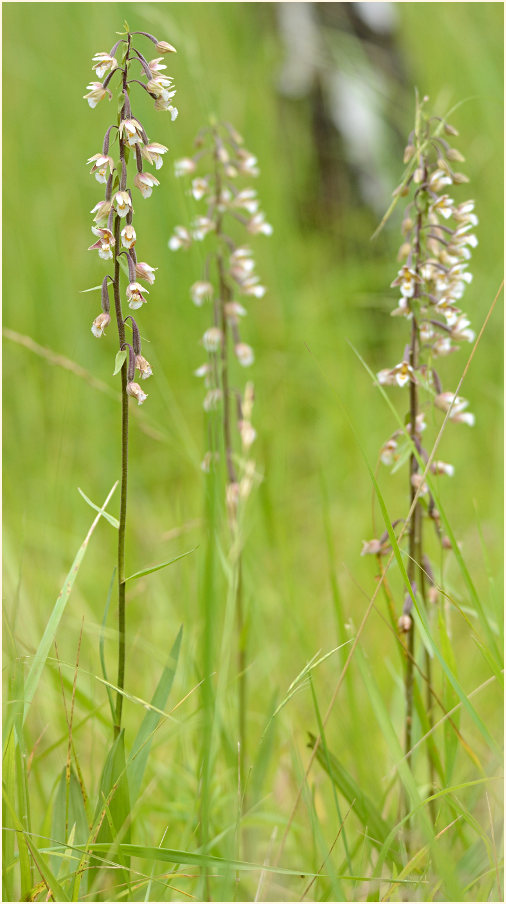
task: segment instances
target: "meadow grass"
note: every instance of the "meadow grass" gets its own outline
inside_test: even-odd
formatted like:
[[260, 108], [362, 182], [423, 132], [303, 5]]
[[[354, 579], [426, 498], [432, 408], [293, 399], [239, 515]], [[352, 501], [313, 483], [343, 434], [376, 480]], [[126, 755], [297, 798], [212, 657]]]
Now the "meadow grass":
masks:
[[[440, 492], [440, 502], [459, 547], [445, 567], [446, 616], [425, 630], [435, 673], [434, 730], [428, 739], [422, 679], [417, 685], [411, 773], [402, 750], [403, 660], [388, 608], [402, 600], [402, 556], [378, 589], [374, 564], [360, 557], [361, 540], [373, 536], [371, 513], [406, 511], [404, 480], [375, 474], [377, 451], [405, 411], [388, 405], [353, 349], [374, 373], [397, 354], [401, 331], [388, 317], [398, 238], [395, 215], [375, 241], [369, 239], [377, 223], [364, 210], [349, 211], [349, 233], [307, 221], [302, 212], [318, 176], [302, 103], [283, 102], [274, 90], [281, 57], [272, 4], [46, 4], [4, 4], [4, 328], [4, 444], [4, 900], [75, 900], [205, 900], [502, 900], [500, 751], [502, 686], [502, 383], [501, 300], [497, 303], [465, 379], [463, 391], [478, 419], [474, 431], [443, 434], [439, 453], [455, 463], [456, 475]], [[117, 534], [114, 524], [100, 516], [82, 557], [79, 552], [96, 515], [77, 487], [100, 509], [119, 476], [119, 458], [110, 434], [119, 429], [119, 389], [110, 348], [89, 334], [98, 297], [80, 292], [99, 282], [89, 245], [89, 212], [99, 196], [84, 166], [110, 111], [90, 111], [82, 99], [92, 53], [105, 48], [126, 17], [131, 27], [164, 36], [179, 48], [169, 71], [176, 79], [180, 117], [169, 130], [153, 112], [148, 129], [171, 148], [162, 191], [136, 210], [136, 229], [150, 236], [150, 260], [160, 265], [145, 337], [154, 374], [148, 402], [132, 417], [130, 487], [132, 521], [126, 540], [127, 576], [141, 573], [126, 587], [129, 628], [123, 726], [113, 751], [108, 691], [114, 695], [116, 663], [115, 597], [109, 596]], [[248, 809], [242, 816], [238, 794], [237, 675], [233, 645], [233, 585], [222, 534], [224, 488], [199, 470], [206, 437], [200, 385], [194, 379], [202, 319], [187, 295], [202, 262], [197, 249], [174, 257], [166, 247], [174, 226], [197, 213], [179, 181], [169, 178], [172, 160], [185, 154], [198, 128], [212, 113], [233, 122], [260, 161], [259, 195], [275, 230], [271, 241], [257, 243], [258, 269], [270, 291], [248, 321], [248, 339], [254, 347], [256, 459], [264, 478], [251, 502], [243, 564], [248, 631]], [[501, 282], [502, 164], [502, 10], [499, 4], [398, 4], [400, 42], [411, 79], [394, 119], [402, 135], [411, 127], [415, 83], [442, 112], [463, 100], [452, 120], [459, 130], [480, 222], [467, 305], [476, 330], [483, 324]], [[426, 748], [430, 743], [436, 772], [435, 827], [429, 817]], [[403, 792], [410, 801], [413, 842], [408, 857], [403, 846]], [[456, 387], [467, 360], [461, 353], [447, 362], [448, 385]], [[323, 737], [307, 777], [311, 739]], [[113, 519], [118, 515], [118, 491], [106, 507]], [[181, 557], [169, 567], [149, 574], [145, 569]], [[399, 178], [399, 161], [392, 160], [392, 188]]]

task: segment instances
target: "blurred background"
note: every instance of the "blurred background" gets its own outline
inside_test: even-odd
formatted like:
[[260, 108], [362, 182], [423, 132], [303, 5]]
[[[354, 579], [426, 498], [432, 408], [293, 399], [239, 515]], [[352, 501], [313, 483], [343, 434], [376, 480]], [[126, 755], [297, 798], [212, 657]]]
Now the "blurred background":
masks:
[[[134, 585], [128, 599], [127, 689], [148, 700], [180, 624], [184, 624], [183, 650], [172, 699], [179, 700], [201, 679], [199, 577], [204, 551], [202, 524], [205, 478], [199, 467], [206, 446], [201, 384], [192, 374], [203, 359], [199, 339], [208, 325], [206, 311], [191, 305], [188, 288], [200, 275], [202, 247], [173, 255], [166, 245], [176, 223], [186, 223], [198, 212], [184, 181], [173, 178], [173, 160], [192, 153], [194, 136], [211, 115], [231, 121], [258, 159], [261, 173], [255, 185], [274, 234], [252, 241], [266, 296], [251, 303], [242, 334], [255, 350], [255, 457], [263, 480], [251, 503], [244, 578], [249, 622], [250, 729], [253, 748], [263, 730], [274, 692], [281, 696], [310, 657], [345, 640], [332, 603], [331, 572], [338, 582], [345, 621], [357, 627], [375, 585], [376, 562], [360, 557], [361, 541], [372, 537], [372, 488], [359, 444], [372, 464], [397, 424], [352, 349], [353, 345], [374, 371], [395, 365], [403, 353], [405, 324], [388, 316], [394, 304], [401, 205], [375, 240], [370, 239], [403, 173], [402, 153], [413, 123], [416, 87], [441, 115], [451, 108], [470, 185], [459, 190], [459, 200], [474, 197], [480, 222], [472, 266], [474, 278], [462, 304], [478, 332], [501, 281], [503, 238], [503, 7], [495, 3], [8, 3], [3, 5], [4, 65], [4, 281], [3, 285], [4, 363], [4, 614], [21, 656], [31, 657], [92, 514], [76, 487], [100, 505], [119, 474], [119, 378], [113, 378], [115, 331], [97, 342], [89, 328], [100, 307], [97, 293], [80, 294], [103, 279], [104, 265], [88, 251], [92, 209], [102, 190], [88, 172], [86, 159], [98, 151], [115, 111], [105, 100], [93, 111], [82, 98], [91, 74], [91, 56], [112, 46], [125, 18], [132, 30], [145, 30], [173, 43], [179, 52], [165, 61], [176, 85], [179, 117], [173, 124], [143, 96], [136, 100], [149, 136], [170, 147], [154, 196], [135, 205], [139, 256], [159, 268], [141, 323], [153, 369], [148, 401], [132, 418], [127, 555], [129, 573], [198, 546], [192, 556]], [[492, 623], [500, 620], [502, 549], [502, 322], [498, 305], [462, 389], [476, 415], [476, 427], [449, 425], [440, 457], [455, 464], [455, 477], [441, 486], [442, 499]], [[96, 530], [57, 637], [62, 662], [73, 664], [82, 620], [84, 625], [77, 707], [82, 726], [75, 734], [90, 782], [96, 782], [107, 725], [105, 690], [98, 683], [98, 635], [115, 555], [116, 533], [103, 521]], [[382, 784], [387, 770], [384, 743], [365, 695], [339, 697], [328, 740], [369, 789]], [[46, 668], [27, 730], [33, 744], [42, 732], [33, 774], [35, 810], [41, 819], [63, 755], [55, 744], [66, 732], [57, 668]], [[304, 689], [281, 712], [266, 788], [284, 813], [294, 798], [296, 762], [305, 758], [306, 731], [316, 728], [310, 692]], [[162, 789], [194, 792], [193, 744], [199, 728], [194, 696], [178, 710], [178, 725], [165, 725], [154, 744], [154, 769]], [[363, 636], [363, 647], [401, 733], [403, 705], [394, 642], [382, 611], [374, 611]], [[454, 617], [459, 679], [469, 691], [489, 676], [483, 659], [475, 658], [465, 619]], [[405, 478], [382, 470], [379, 480], [391, 514], [401, 518], [406, 511]], [[318, 695], [325, 710], [343, 660], [335, 653], [314, 673]], [[474, 702], [483, 719], [497, 725], [499, 695], [492, 685]], [[454, 388], [466, 363], [465, 349], [441, 362], [446, 386]], [[450, 556], [444, 566], [447, 586], [464, 607], [470, 602]], [[154, 800], [145, 833], [154, 837], [166, 818]], [[126, 703], [127, 741], [139, 720], [138, 706]], [[113, 612], [106, 654], [114, 674]], [[366, 724], [377, 756], [361, 741]], [[54, 354], [74, 362], [61, 367]], [[109, 507], [117, 515], [118, 493]]]

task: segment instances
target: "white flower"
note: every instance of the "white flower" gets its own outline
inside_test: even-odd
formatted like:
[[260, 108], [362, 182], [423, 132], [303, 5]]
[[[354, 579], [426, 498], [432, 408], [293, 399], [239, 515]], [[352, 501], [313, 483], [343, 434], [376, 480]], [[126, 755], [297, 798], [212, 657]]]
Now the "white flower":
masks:
[[198, 367], [194, 372], [194, 376], [201, 378], [206, 377], [211, 373], [211, 369], [210, 364], [206, 363]]
[[134, 310], [140, 308], [142, 304], [147, 303], [147, 299], [143, 296], [150, 293], [137, 282], [128, 283], [126, 290], [126, 295], [129, 307]]
[[259, 170], [257, 166], [257, 158], [245, 149], [241, 148], [238, 152], [238, 168], [241, 173], [250, 175], [255, 177], [259, 175]]
[[102, 82], [91, 82], [87, 87], [88, 94], [82, 97], [87, 100], [90, 107], [95, 108], [101, 99], [107, 95], [111, 98], [111, 93], [108, 89], [104, 89]]
[[163, 156], [169, 149], [165, 146], [156, 142], [151, 142], [141, 148], [142, 155], [148, 160], [148, 162], [155, 165], [156, 170], [160, 169], [163, 164]]
[[107, 260], [112, 259], [113, 255], [112, 249], [115, 244], [114, 234], [107, 228], [103, 227], [92, 227], [92, 233], [98, 237], [98, 241], [91, 246], [90, 246], [88, 250], [98, 250], [99, 255], [102, 259]]
[[197, 307], [201, 307], [204, 302], [212, 299], [214, 291], [213, 285], [207, 281], [197, 281], [191, 286], [190, 291], [191, 298], [193, 302]]
[[225, 303], [224, 308], [226, 316], [230, 320], [237, 321], [237, 318], [240, 317], [246, 316], [247, 312], [243, 306], [237, 302], [234, 301]]
[[94, 53], [93, 60], [94, 64], [91, 68], [96, 71], [98, 78], [102, 79], [108, 70], [114, 71], [118, 66], [117, 60], [107, 53], [102, 52]]
[[109, 325], [111, 319], [108, 313], [103, 312], [97, 316], [93, 322], [91, 329], [93, 335], [97, 337], [101, 337], [104, 333], [105, 328]]
[[393, 464], [397, 457], [396, 452], [398, 445], [395, 439], [391, 438], [384, 444], [380, 451], [380, 459], [382, 463], [388, 466]]
[[259, 234], [272, 235], [273, 231], [272, 225], [266, 222], [264, 213], [259, 210], [249, 221], [246, 227], [251, 234]]
[[125, 133], [128, 144], [132, 147], [143, 142], [143, 130], [141, 125], [135, 118], [129, 118], [121, 121], [119, 128], [119, 133], [121, 137]]
[[175, 234], [170, 239], [168, 243], [169, 248], [174, 251], [182, 248], [186, 250], [191, 246], [192, 238], [188, 230], [183, 226], [179, 225], [175, 227]]
[[447, 355], [451, 353], [456, 350], [452, 344], [450, 336], [438, 336], [433, 343], [431, 348], [433, 356], [438, 357], [442, 357]]
[[132, 208], [132, 200], [128, 191], [117, 191], [114, 195], [112, 201], [117, 213], [121, 217], [125, 217]]
[[202, 338], [202, 343], [207, 352], [216, 352], [220, 348], [222, 341], [222, 331], [217, 327], [210, 327], [204, 334]]
[[108, 167], [111, 174], [114, 168], [114, 161], [112, 157], [102, 154], [95, 154], [87, 160], [87, 165], [94, 163], [90, 173], [95, 175], [96, 180], [100, 183], [106, 183], [107, 179], [107, 169]]
[[133, 225], [128, 224], [124, 226], [121, 232], [121, 238], [123, 247], [130, 250], [135, 245], [136, 239], [136, 234]]
[[391, 370], [385, 369], [378, 372], [377, 377], [380, 384], [385, 385], [397, 385], [401, 388], [411, 381], [416, 382], [414, 375], [413, 369], [409, 363], [405, 361], [402, 361]]
[[147, 396], [143, 391], [138, 383], [132, 381], [128, 381], [126, 389], [127, 394], [137, 399], [139, 406], [146, 400]]
[[436, 475], [441, 475], [454, 476], [454, 466], [448, 463], [441, 461], [434, 461], [431, 466], [431, 471]]
[[167, 68], [165, 64], [162, 63], [162, 57], [158, 57], [148, 62], [148, 67], [153, 75], [155, 76]]
[[142, 172], [136, 174], [134, 181], [135, 185], [140, 191], [143, 197], [147, 198], [151, 196], [153, 187], [160, 185], [159, 180], [152, 175], [147, 173]]
[[246, 367], [250, 366], [254, 361], [254, 353], [252, 348], [248, 345], [244, 343], [237, 343], [234, 350], [239, 363], [241, 366]]
[[195, 200], [201, 200], [207, 193], [209, 189], [209, 184], [207, 178], [198, 177], [192, 180], [192, 194]]
[[462, 314], [457, 320], [453, 326], [451, 332], [452, 338], [458, 341], [465, 341], [472, 342], [475, 340], [476, 336], [475, 332], [471, 329], [469, 329], [470, 321]]
[[414, 270], [405, 265], [400, 270], [396, 279], [391, 283], [391, 287], [400, 286], [401, 295], [406, 298], [412, 298], [415, 292], [415, 284], [420, 282], [420, 278]]
[[201, 216], [196, 218], [192, 226], [192, 234], [195, 241], [202, 241], [209, 232], [213, 231], [216, 227], [215, 223], [208, 217], [204, 216]]
[[147, 82], [147, 88], [150, 93], [154, 95], [157, 99], [161, 98], [166, 103], [176, 94], [176, 90], [168, 90], [173, 88], [173, 79], [166, 76], [160, 75]]
[[430, 207], [430, 211], [441, 214], [446, 220], [452, 215], [454, 207], [454, 202], [447, 194], [442, 195], [433, 202]]
[[256, 431], [253, 427], [250, 422], [245, 420], [241, 420], [238, 425], [242, 443], [245, 450], [249, 449], [255, 440], [257, 435]]
[[244, 209], [251, 214], [255, 214], [258, 210], [259, 202], [256, 196], [257, 192], [253, 189], [244, 189], [235, 196], [232, 206]]
[[452, 180], [449, 174], [440, 169], [433, 172], [429, 178], [428, 183], [429, 189], [435, 192], [439, 192], [444, 186], [452, 184]]

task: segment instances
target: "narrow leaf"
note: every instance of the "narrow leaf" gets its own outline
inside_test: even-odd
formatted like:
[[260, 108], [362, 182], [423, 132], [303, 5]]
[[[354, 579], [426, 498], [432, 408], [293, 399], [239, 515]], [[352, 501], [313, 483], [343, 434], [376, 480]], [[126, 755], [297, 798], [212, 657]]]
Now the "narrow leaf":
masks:
[[153, 573], [162, 569], [176, 562], [181, 559], [186, 557], [195, 551], [199, 547], [195, 547], [190, 550], [170, 560], [165, 562], [142, 570], [133, 574], [125, 579], [125, 583], [128, 581], [136, 579], [148, 574]]

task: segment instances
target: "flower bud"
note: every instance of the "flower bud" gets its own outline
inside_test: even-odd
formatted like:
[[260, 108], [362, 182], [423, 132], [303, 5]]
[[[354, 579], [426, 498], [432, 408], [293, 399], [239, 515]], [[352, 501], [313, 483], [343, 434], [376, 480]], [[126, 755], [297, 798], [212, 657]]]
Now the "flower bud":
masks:
[[404, 614], [399, 617], [398, 622], [398, 627], [401, 632], [407, 633], [411, 630], [412, 626], [412, 620], [410, 616], [406, 614]]
[[165, 41], [159, 41], [155, 44], [155, 48], [160, 54], [173, 53], [178, 53], [175, 47], [169, 43]]

